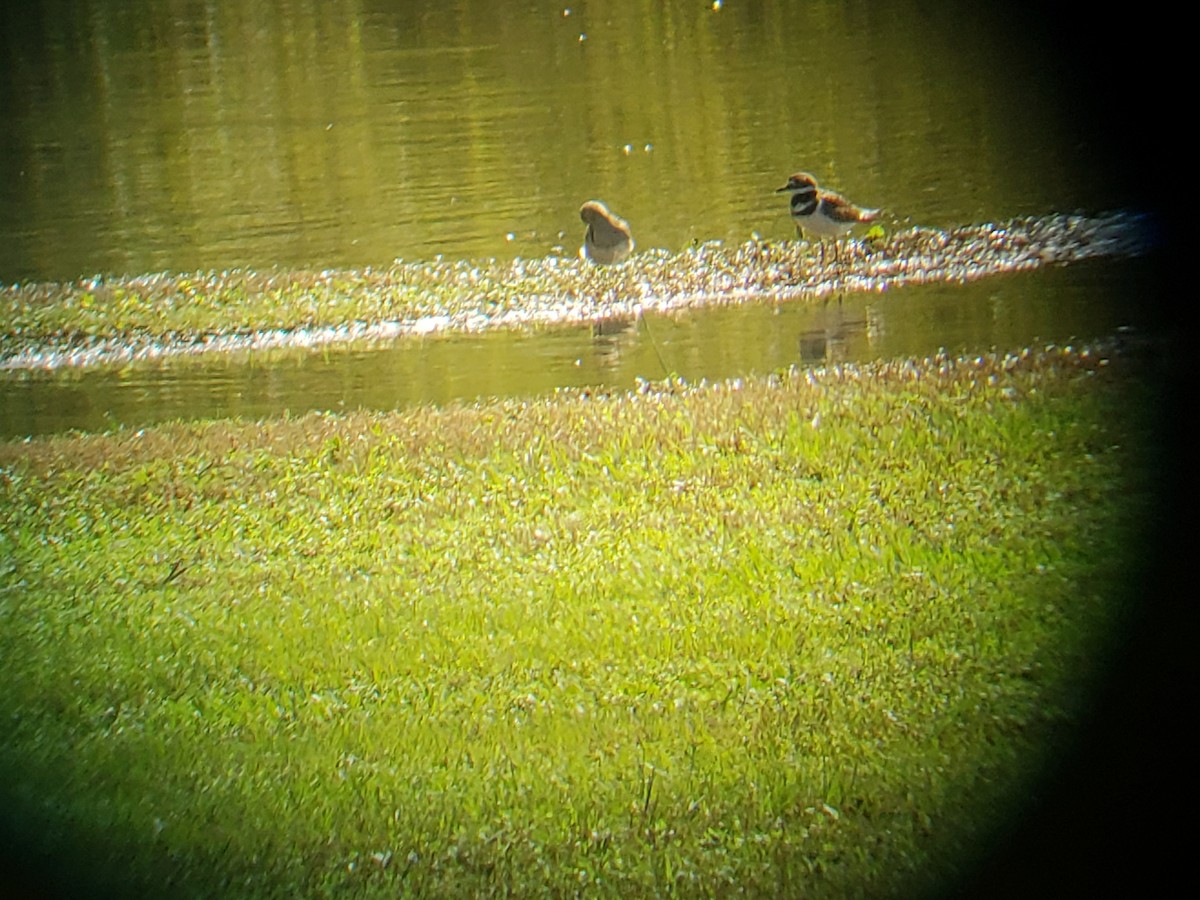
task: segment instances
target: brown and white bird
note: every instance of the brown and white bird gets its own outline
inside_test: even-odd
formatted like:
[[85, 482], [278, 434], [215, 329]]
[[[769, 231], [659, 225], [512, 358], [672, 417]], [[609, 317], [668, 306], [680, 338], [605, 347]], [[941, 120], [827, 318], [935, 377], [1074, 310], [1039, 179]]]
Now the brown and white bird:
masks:
[[580, 212], [581, 219], [587, 226], [579, 256], [599, 264], [613, 264], [623, 262], [632, 252], [635, 245], [628, 223], [614, 214], [600, 201], [591, 200], [582, 205]]
[[[820, 188], [815, 178], [810, 173], [801, 172], [791, 175], [786, 185], [775, 192], [790, 192], [790, 214], [798, 228], [819, 238], [836, 237], [848, 233], [854, 225], [871, 222], [880, 215], [881, 210], [860, 207], [836, 192]], [[822, 261], [824, 258], [824, 247], [822, 243]], [[835, 258], [838, 249], [835, 243]]]

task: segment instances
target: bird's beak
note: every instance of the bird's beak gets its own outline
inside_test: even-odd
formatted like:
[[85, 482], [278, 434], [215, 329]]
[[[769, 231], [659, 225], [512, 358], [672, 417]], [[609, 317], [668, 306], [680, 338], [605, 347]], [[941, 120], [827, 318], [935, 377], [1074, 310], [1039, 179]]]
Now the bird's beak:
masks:
[[773, 192], [777, 193], [786, 191], [790, 189], [791, 185], [789, 183], [780, 188], [777, 189]]

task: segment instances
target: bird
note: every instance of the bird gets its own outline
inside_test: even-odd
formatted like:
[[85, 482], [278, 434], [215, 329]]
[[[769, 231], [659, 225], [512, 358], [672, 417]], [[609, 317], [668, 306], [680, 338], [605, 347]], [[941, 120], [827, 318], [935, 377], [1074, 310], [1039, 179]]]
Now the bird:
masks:
[[[854, 225], [874, 221], [880, 214], [882, 210], [861, 207], [851, 202], [838, 193], [820, 188], [814, 176], [805, 172], [799, 172], [790, 176], [787, 183], [775, 193], [790, 192], [790, 214], [798, 228], [821, 238], [835, 237], [848, 233]], [[821, 243], [822, 263], [824, 262], [824, 244]], [[837, 247], [835, 242], [834, 249], [836, 259]]]
[[589, 199], [580, 209], [580, 218], [587, 225], [580, 253], [580, 257], [598, 264], [617, 264], [628, 258], [635, 246], [628, 223], [611, 212], [603, 202]]

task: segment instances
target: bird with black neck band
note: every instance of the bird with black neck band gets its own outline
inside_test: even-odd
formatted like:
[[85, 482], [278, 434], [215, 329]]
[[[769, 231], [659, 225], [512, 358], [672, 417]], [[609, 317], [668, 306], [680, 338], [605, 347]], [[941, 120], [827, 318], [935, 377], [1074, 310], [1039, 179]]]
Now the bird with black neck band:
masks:
[[[824, 238], [838, 238], [848, 233], [856, 225], [872, 222], [881, 214], [881, 210], [858, 206], [837, 192], [821, 188], [814, 176], [806, 172], [792, 174], [784, 186], [777, 189], [776, 193], [786, 192], [790, 194], [790, 215], [797, 228], [803, 232], [818, 237], [821, 241], [822, 264], [824, 262]], [[837, 260], [837, 244], [834, 243], [834, 253]]]

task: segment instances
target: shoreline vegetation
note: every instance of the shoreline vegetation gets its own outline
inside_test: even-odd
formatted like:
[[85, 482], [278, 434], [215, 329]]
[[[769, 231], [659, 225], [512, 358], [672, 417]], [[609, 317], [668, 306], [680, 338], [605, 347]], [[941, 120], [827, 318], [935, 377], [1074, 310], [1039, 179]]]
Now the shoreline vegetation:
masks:
[[[175, 423], [137, 430], [0, 442], [0, 658], [5, 659], [3, 794], [29, 861], [58, 886], [152, 896], [664, 896], [911, 896], [954, 878], [1023, 811], [1022, 801], [1073, 739], [1120, 637], [1154, 499], [1148, 453], [1156, 408], [1144, 358], [1109, 345], [844, 365], [692, 387], [672, 380], [627, 393], [567, 391], [545, 398], [248, 422]], [[625, 285], [633, 274], [593, 272], [586, 278]], [[3, 341], [8, 361], [24, 339], [10, 332]], [[97, 319], [100, 334], [124, 333], [114, 320]]]
[[1100, 257], [1130, 257], [1145, 254], [1155, 242], [1155, 224], [1148, 215], [1118, 212], [1095, 216], [1059, 214], [949, 229], [906, 228], [890, 233], [873, 227], [862, 240], [844, 242], [844, 260], [823, 264], [818, 245], [802, 241], [770, 243], [754, 239], [733, 248], [710, 242], [672, 255], [664, 251], [641, 252], [619, 267], [595, 267], [572, 258], [409, 262], [398, 260], [388, 267], [284, 272], [235, 270], [109, 278], [98, 276], [69, 283], [36, 283], [0, 286], [0, 372], [126, 363], [172, 355], [223, 352], [290, 346], [328, 346], [393, 339], [405, 335], [538, 326], [636, 317], [644, 310], [662, 311], [752, 299], [813, 300], [848, 291], [881, 292], [904, 285], [944, 281], [957, 282]]

